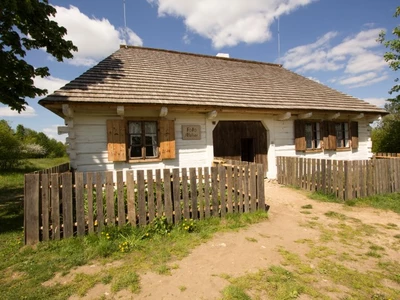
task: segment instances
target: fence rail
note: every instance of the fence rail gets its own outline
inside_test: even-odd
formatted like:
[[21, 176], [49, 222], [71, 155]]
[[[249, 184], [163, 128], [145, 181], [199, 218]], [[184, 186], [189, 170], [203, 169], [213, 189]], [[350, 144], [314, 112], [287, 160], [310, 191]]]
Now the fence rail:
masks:
[[375, 153], [374, 156], [374, 158], [400, 158], [400, 153]]
[[68, 172], [70, 169], [70, 163], [68, 162], [57, 166], [46, 169], [41, 170], [32, 172], [35, 174], [50, 174], [48, 175], [55, 173], [61, 173]]
[[124, 226], [127, 222], [133, 226], [142, 226], [147, 224], [157, 217], [165, 216], [170, 223], [179, 223], [182, 218], [203, 219], [212, 216], [224, 217], [228, 213], [241, 213], [265, 209], [263, 165], [251, 164], [247, 166], [239, 166], [227, 165], [208, 168], [168, 169], [127, 171], [88, 173], [59, 173], [25, 174], [25, 244], [34, 244], [42, 240], [67, 238], [76, 235], [81, 236], [87, 233], [100, 232], [104, 226], [111, 225]]
[[310, 159], [295, 157], [277, 157], [278, 179], [278, 183], [289, 185], [296, 186], [309, 191], [319, 191], [326, 194], [334, 194], [338, 199], [346, 200], [388, 193], [400, 192], [400, 159], [380, 159], [349, 161], [337, 160], [315, 159]]

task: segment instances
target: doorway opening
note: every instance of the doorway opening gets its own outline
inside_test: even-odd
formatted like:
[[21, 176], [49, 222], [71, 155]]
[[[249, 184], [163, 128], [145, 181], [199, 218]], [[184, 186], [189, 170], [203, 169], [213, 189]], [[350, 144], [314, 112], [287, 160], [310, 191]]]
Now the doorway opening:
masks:
[[241, 161], [253, 162], [255, 161], [254, 144], [254, 139], [252, 138], [242, 138], [241, 141]]

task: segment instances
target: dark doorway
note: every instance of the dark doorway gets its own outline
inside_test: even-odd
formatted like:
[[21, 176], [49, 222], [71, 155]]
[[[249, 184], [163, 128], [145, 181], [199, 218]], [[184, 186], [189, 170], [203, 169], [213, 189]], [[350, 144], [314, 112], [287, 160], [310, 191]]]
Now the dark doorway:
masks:
[[256, 162], [264, 165], [264, 169], [267, 170], [267, 153], [268, 149], [267, 140], [267, 131], [263, 124], [259, 121], [219, 121], [213, 132], [213, 136], [214, 156], [216, 157], [234, 160]]
[[255, 162], [254, 161], [255, 157], [254, 150], [254, 139], [252, 138], [242, 138], [241, 141], [241, 161]]

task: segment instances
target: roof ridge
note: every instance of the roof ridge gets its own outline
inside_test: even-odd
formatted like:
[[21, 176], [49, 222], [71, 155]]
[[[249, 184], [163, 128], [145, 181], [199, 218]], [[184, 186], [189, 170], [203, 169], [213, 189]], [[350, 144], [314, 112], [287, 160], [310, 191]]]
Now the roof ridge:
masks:
[[195, 53], [173, 50], [157, 48], [145, 47], [140, 46], [124, 45], [120, 45], [120, 49], [128, 48], [141, 49], [154, 51], [171, 53], [174, 54], [180, 54], [192, 56], [210, 58], [223, 60], [227, 60], [246, 63], [260, 64], [278, 67], [282, 67], [282, 64], [277, 64], [273, 63], [265, 62], [250, 60], [236, 58], [216, 56], [204, 54]]

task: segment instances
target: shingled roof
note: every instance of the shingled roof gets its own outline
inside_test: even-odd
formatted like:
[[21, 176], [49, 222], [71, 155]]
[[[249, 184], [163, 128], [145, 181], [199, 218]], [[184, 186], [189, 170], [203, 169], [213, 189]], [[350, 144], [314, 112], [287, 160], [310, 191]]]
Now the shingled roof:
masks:
[[322, 110], [379, 113], [386, 111], [364, 101], [342, 93], [283, 68], [281, 65], [259, 62], [202, 55], [141, 47], [121, 46], [120, 49], [60, 89], [40, 101], [43, 106], [52, 103], [105, 103], [128, 104], [144, 104], [206, 106], [225, 108], [243, 108], [291, 110]]

